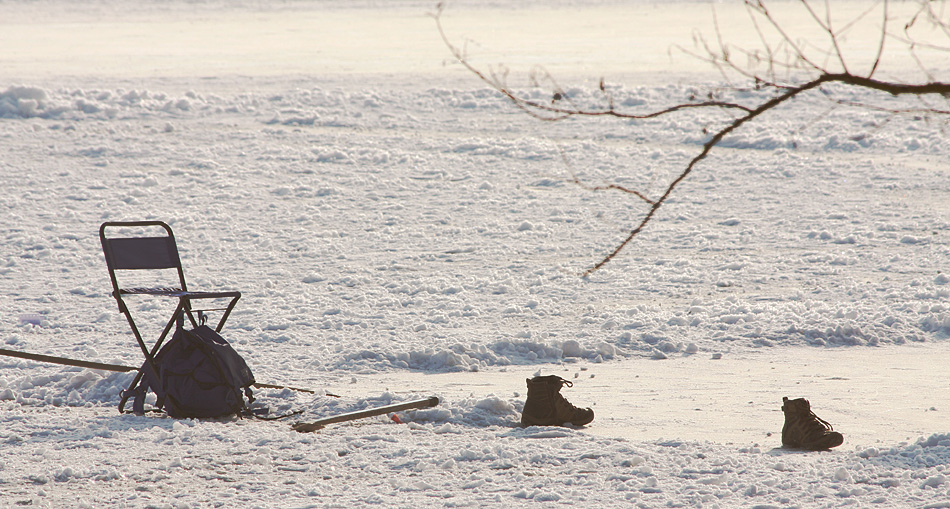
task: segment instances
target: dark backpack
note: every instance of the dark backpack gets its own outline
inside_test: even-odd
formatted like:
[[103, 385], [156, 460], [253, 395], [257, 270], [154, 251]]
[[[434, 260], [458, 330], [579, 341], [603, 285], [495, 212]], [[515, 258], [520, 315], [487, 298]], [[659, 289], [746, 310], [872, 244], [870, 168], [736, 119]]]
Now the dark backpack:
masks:
[[254, 400], [249, 387], [256, 382], [245, 361], [231, 346], [228, 342], [208, 326], [202, 325], [192, 330], [178, 328], [170, 341], [164, 345], [155, 357], [154, 370], [148, 361], [141, 367], [143, 375], [140, 384], [131, 392], [134, 396], [133, 411], [138, 414], [144, 413], [144, 398], [150, 388], [157, 396], [156, 407], [164, 409], [169, 416], [177, 418], [208, 418], [248, 413], [247, 405]]

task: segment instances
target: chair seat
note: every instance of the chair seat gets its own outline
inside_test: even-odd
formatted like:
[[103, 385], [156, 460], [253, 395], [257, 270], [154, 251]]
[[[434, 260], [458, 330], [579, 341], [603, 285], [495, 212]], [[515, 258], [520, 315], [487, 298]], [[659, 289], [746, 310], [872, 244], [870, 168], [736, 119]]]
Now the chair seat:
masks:
[[197, 291], [184, 291], [179, 288], [157, 287], [159, 288], [139, 288], [119, 289], [120, 294], [141, 295], [152, 295], [173, 297], [200, 298], [219, 298], [234, 297], [240, 295], [240, 292], [232, 291], [217, 292]]
[[122, 294], [156, 295], [175, 297], [179, 297], [193, 292], [184, 291], [179, 288], [147, 288], [139, 287], [135, 288], [121, 289], [118, 291]]

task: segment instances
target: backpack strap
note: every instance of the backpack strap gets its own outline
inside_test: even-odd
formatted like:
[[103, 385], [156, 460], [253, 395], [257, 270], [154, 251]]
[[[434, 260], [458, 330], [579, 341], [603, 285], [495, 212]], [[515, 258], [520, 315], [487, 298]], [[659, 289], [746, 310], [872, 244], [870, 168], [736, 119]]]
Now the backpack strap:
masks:
[[145, 398], [149, 389], [156, 393], [157, 398], [156, 407], [161, 408], [164, 406], [165, 394], [159, 373], [155, 369], [154, 365], [150, 360], [146, 360], [140, 369], [142, 376], [139, 385], [134, 389], [130, 391], [125, 391], [120, 407], [121, 412], [125, 402], [130, 396], [134, 396], [133, 403], [133, 412], [137, 415], [144, 415], [144, 404]]
[[143, 382], [137, 388], [132, 391], [132, 395], [134, 395], [133, 403], [132, 408], [132, 412], [136, 415], [144, 415], [144, 402], [147, 391], [147, 383]]
[[119, 413], [125, 413], [124, 408], [129, 398], [136, 394], [136, 389], [131, 389], [127, 390], [122, 390], [120, 393], [121, 398], [120, 402], [118, 406]]

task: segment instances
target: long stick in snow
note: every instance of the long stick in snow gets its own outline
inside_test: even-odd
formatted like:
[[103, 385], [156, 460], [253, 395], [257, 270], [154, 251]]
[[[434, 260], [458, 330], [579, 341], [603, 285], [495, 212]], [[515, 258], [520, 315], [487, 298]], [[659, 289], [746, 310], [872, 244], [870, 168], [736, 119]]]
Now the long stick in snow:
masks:
[[[102, 370], [120, 372], [138, 371], [140, 369], [136, 367], [79, 360], [53, 356], [23, 352], [5, 349], [0, 348], [0, 355], [20, 358], [43, 362]], [[316, 393], [312, 390], [271, 384], [259, 383], [254, 383], [253, 386], [258, 388], [287, 389], [299, 392]], [[339, 397], [335, 395], [327, 394], [328, 396]]]
[[127, 366], [71, 359], [40, 354], [35, 354], [5, 349], [0, 349], [0, 355], [15, 357], [43, 362], [67, 365], [102, 370], [122, 372], [137, 371], [139, 368]]
[[292, 425], [292, 429], [301, 433], [317, 431], [329, 424], [350, 421], [359, 419], [403, 410], [425, 408], [437, 406], [439, 402], [438, 397], [432, 396], [432, 397], [395, 404], [372, 408], [360, 411], [351, 412], [328, 417], [311, 422], [297, 422]]

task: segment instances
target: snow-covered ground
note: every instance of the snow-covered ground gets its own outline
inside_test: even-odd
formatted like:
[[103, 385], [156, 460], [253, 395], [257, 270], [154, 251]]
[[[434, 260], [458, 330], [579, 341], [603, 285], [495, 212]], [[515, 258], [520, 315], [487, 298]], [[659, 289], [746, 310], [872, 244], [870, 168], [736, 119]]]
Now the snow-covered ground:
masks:
[[[261, 382], [314, 388], [319, 394], [258, 390], [259, 402], [277, 412], [304, 410], [300, 421], [434, 394], [443, 399], [438, 407], [399, 415], [404, 425], [379, 417], [298, 435], [287, 421], [204, 421], [118, 415], [115, 404], [131, 376], [0, 357], [0, 506], [129, 507], [519, 506], [524, 505], [786, 507], [863, 506], [950, 507], [950, 340], [950, 145], [939, 123], [842, 108], [809, 97], [739, 130], [689, 177], [636, 243], [590, 279], [578, 277], [620, 240], [645, 208], [623, 196], [589, 192], [570, 183], [573, 171], [587, 183], [618, 182], [656, 195], [698, 149], [706, 119], [688, 115], [652, 121], [575, 120], [552, 124], [530, 120], [447, 59], [426, 2], [387, 4], [156, 2], [41, 2], [0, 2], [0, 338], [3, 348], [126, 365], [138, 365], [142, 358], [112, 298], [96, 232], [104, 220], [161, 219], [174, 227], [192, 288], [242, 290], [243, 296], [224, 331]], [[554, 6], [528, 1], [449, 5], [445, 25], [478, 63], [509, 62], [516, 72], [536, 63], [564, 73], [562, 82], [577, 103], [597, 100], [597, 79], [606, 72], [617, 104], [632, 108], [671, 104], [713, 84], [716, 77], [667, 47], [708, 21], [706, 3], [627, 3], [560, 1]], [[597, 412], [588, 428], [518, 428], [526, 378], [538, 372], [573, 379], [567, 398]], [[781, 449], [781, 396], [810, 398], [816, 412], [845, 434], [845, 444], [831, 452], [805, 453]], [[171, 310], [143, 298], [133, 312], [151, 335]], [[858, 101], [895, 101], [859, 92]]]

